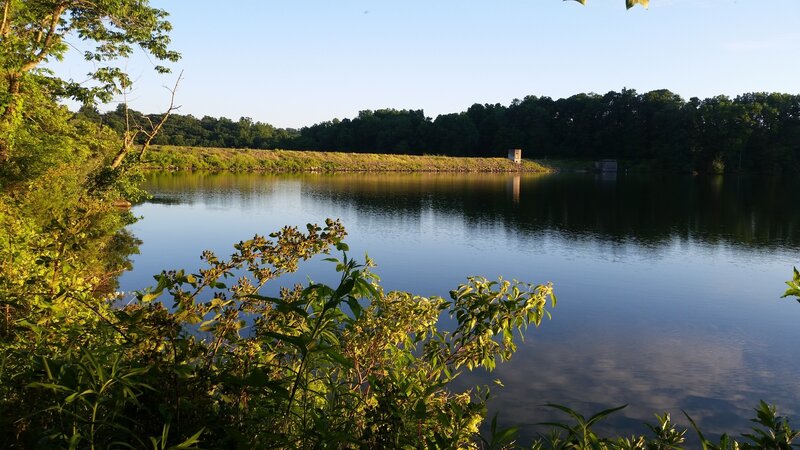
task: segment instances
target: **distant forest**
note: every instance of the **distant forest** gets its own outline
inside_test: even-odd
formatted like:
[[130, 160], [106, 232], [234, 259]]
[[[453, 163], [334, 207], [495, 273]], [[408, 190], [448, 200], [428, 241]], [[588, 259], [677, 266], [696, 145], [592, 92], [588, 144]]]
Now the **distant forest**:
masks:
[[[557, 100], [546, 97], [528, 96], [507, 106], [499, 104], [474, 104], [464, 112], [440, 115], [434, 119], [425, 116], [422, 110], [403, 110], [387, 109], [362, 111], [353, 119], [334, 119], [297, 130], [279, 128], [244, 117], [236, 121], [225, 118], [204, 117], [200, 119], [190, 115], [172, 115], [153, 144], [209, 147], [308, 150], [402, 154], [435, 154], [461, 156], [504, 156], [508, 148], [522, 148], [526, 158], [583, 159], [611, 158], [648, 161], [655, 169], [708, 172], [748, 170], [760, 172], [795, 171], [800, 168], [800, 95], [772, 93], [750, 93], [731, 98], [724, 96], [685, 100], [668, 90], [657, 90], [641, 94], [632, 89], [618, 92], [580, 94]], [[106, 124], [120, 132], [125, 130], [124, 109], [121, 105], [117, 110], [101, 114], [85, 107], [77, 114]], [[129, 111], [133, 123], [147, 123], [141, 113]], [[149, 115], [154, 122], [160, 115]]]

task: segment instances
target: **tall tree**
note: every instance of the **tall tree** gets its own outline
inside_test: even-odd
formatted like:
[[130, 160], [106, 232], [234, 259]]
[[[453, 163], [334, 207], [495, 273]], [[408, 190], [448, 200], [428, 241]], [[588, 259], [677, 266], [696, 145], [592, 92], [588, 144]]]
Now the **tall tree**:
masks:
[[[21, 101], [27, 85], [46, 86], [49, 95], [76, 99], [90, 104], [98, 100], [106, 101], [131, 83], [126, 73], [113, 65], [113, 61], [130, 56], [137, 46], [159, 61], [176, 61], [180, 55], [169, 49], [171, 27], [165, 11], [150, 6], [148, 0], [0, 0], [1, 21], [0, 30], [0, 167], [8, 160], [13, 150], [14, 135], [19, 119]], [[96, 83], [89, 86], [69, 80], [56, 78], [41, 66], [44, 62], [63, 59], [68, 49], [66, 36], [75, 36], [88, 43], [89, 50], [84, 51], [84, 59], [95, 62], [97, 69], [88, 75]], [[163, 73], [168, 71], [164, 66], [155, 66], [156, 70]]]

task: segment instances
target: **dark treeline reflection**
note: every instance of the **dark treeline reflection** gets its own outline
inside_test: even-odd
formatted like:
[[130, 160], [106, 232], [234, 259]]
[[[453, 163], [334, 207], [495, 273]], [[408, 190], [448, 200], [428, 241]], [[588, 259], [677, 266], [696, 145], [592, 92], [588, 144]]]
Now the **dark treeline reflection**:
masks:
[[[800, 95], [773, 93], [749, 93], [732, 98], [725, 96], [685, 99], [665, 89], [638, 94], [635, 90], [624, 89], [618, 92], [580, 94], [556, 100], [549, 97], [528, 96], [508, 104], [474, 104], [463, 112], [426, 117], [422, 110], [364, 110], [352, 119], [335, 119], [299, 129], [282, 129], [244, 117], [237, 120], [210, 117], [196, 118], [190, 115], [173, 115], [155, 139], [155, 144], [235, 148], [284, 149], [407, 154], [439, 154], [459, 156], [504, 156], [507, 148], [522, 148], [527, 158], [612, 158], [648, 161], [653, 168], [668, 171], [730, 172], [734, 171], [791, 172], [800, 167]], [[79, 113], [88, 118], [105, 123], [120, 132], [125, 130], [125, 112], [122, 108], [102, 114], [86, 107]], [[133, 122], [147, 123], [141, 112], [132, 112]], [[159, 115], [150, 115], [149, 120], [156, 120]]]
[[216, 197], [234, 195], [241, 201], [256, 201], [279, 186], [284, 190], [293, 185], [305, 195], [364, 212], [380, 212], [382, 216], [417, 217], [428, 209], [442, 214], [460, 216], [468, 224], [500, 222], [511, 232], [523, 235], [551, 231], [582, 239], [590, 237], [609, 242], [634, 241], [647, 246], [666, 244], [675, 238], [760, 247], [800, 247], [800, 211], [793, 207], [793, 196], [800, 187], [800, 183], [788, 179], [727, 176], [666, 177], [571, 175], [482, 175], [381, 174], [276, 176], [218, 173], [214, 174], [169, 174], [153, 176], [149, 181], [150, 189], [158, 193], [154, 201], [160, 203], [210, 201]]

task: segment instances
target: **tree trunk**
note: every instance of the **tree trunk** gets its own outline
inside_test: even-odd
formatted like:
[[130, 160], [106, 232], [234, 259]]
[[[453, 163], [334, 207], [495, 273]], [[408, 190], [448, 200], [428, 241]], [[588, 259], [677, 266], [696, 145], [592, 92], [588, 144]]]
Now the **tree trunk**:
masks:
[[133, 145], [135, 139], [138, 133], [130, 130], [126, 130], [123, 136], [123, 141], [122, 145], [120, 149], [113, 160], [110, 166], [111, 169], [117, 169], [120, 165], [124, 159], [130, 149]]

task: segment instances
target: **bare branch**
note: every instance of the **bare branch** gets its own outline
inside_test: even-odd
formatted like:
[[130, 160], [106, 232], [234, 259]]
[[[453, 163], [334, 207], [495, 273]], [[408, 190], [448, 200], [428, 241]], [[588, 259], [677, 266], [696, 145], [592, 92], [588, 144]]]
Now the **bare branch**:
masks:
[[147, 134], [148, 138], [142, 146], [138, 158], [139, 161], [141, 161], [151, 142], [161, 129], [172, 112], [180, 108], [180, 104], [176, 107], [174, 103], [177, 90], [179, 84], [182, 79], [183, 71], [181, 71], [172, 89], [167, 88], [171, 94], [169, 107], [157, 125], [154, 128], [151, 121], [151, 132]]
[[125, 130], [123, 133], [123, 142], [117, 154], [111, 164], [111, 168], [114, 169], [119, 166], [133, 144], [141, 129], [138, 125], [134, 130], [131, 126], [131, 122], [128, 105], [127, 96], [128, 89], [123, 80], [122, 90], [123, 100], [122, 104], [124, 109], [125, 126]]
[[130, 125], [130, 120], [128, 112], [127, 101], [124, 102], [125, 111], [126, 129], [123, 139], [123, 144], [110, 166], [113, 170], [119, 167], [123, 160], [133, 146], [135, 139], [140, 132], [145, 134], [146, 138], [140, 149], [138, 156], [138, 161], [141, 161], [150, 145], [153, 140], [166, 122], [170, 114], [181, 107], [175, 105], [175, 97], [179, 83], [182, 79], [183, 71], [181, 71], [175, 83], [173, 88], [167, 88], [171, 94], [169, 106], [157, 124], [154, 125], [150, 118], [145, 116], [145, 118], [149, 123], [150, 129], [149, 131], [138, 125], [132, 129]]
[[148, 123], [151, 131], [152, 129], [153, 131], [154, 127], [153, 123], [149, 116], [144, 116], [144, 118]]

